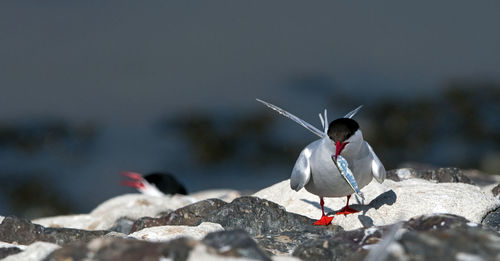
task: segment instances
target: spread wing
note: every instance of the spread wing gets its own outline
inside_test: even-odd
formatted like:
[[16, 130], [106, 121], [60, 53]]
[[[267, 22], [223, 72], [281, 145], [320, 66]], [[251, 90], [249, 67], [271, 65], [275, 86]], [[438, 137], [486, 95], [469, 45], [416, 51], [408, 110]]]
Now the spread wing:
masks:
[[372, 173], [375, 179], [380, 183], [382, 183], [385, 179], [386, 175], [386, 171], [382, 163], [373, 150], [371, 146], [367, 143], [366, 143], [369, 149], [370, 153], [372, 157], [371, 164]]
[[312, 125], [292, 114], [284, 110], [279, 107], [259, 99], [255, 99], [258, 101], [281, 114], [286, 117], [296, 122], [304, 127], [321, 138], [325, 137], [326, 133], [323, 132], [318, 129]]
[[304, 187], [309, 181], [311, 175], [311, 171], [310, 158], [312, 153], [310, 149], [306, 147], [302, 151], [299, 156], [293, 168], [290, 180], [290, 185], [292, 189], [298, 191]]

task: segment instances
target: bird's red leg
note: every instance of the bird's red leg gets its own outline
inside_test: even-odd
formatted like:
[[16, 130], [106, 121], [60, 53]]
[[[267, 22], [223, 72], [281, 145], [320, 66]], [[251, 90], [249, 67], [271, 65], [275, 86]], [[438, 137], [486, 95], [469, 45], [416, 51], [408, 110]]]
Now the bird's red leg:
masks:
[[342, 215], [340, 214], [346, 215], [355, 213], [359, 212], [359, 211], [349, 207], [349, 200], [351, 196], [352, 195], [348, 195], [347, 198], [347, 202], [346, 206], [337, 212], [336, 215]]
[[324, 201], [322, 197], [320, 197], [320, 202], [322, 213], [322, 217], [314, 223], [313, 224], [313, 225], [320, 226], [326, 226], [330, 224], [333, 219], [333, 217], [329, 217], [325, 215], [324, 208]]

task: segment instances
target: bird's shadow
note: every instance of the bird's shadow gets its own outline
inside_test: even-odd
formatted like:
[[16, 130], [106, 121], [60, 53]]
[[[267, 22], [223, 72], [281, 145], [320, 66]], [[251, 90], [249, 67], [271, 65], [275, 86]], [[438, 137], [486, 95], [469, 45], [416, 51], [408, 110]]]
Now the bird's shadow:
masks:
[[[396, 202], [397, 198], [396, 194], [392, 189], [381, 194], [367, 204], [352, 204], [349, 206], [361, 212], [361, 214], [357, 216], [359, 220], [364, 227], [369, 227], [374, 225], [372, 219], [366, 215], [367, 211], [372, 208], [377, 209], [384, 205], [392, 205]], [[301, 200], [314, 206], [319, 209], [321, 209], [320, 203], [315, 202], [305, 199], [301, 199]], [[335, 214], [337, 212], [325, 206], [325, 211], [329, 215]], [[355, 195], [359, 202], [361, 201]]]

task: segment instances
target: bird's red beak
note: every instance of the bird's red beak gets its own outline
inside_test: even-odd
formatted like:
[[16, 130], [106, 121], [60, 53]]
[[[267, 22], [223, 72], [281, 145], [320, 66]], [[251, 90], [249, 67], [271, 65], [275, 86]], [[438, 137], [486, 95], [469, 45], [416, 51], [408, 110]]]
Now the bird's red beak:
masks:
[[341, 152], [349, 142], [342, 142], [342, 143], [338, 141], [337, 141], [335, 145], [336, 145], [335, 160], [336, 162], [337, 160], [338, 154], [339, 156]]
[[121, 181], [121, 183], [122, 185], [132, 187], [137, 189], [141, 189], [145, 188], [145, 186], [143, 182], [143, 178], [141, 174], [133, 172], [121, 172], [122, 175], [128, 177], [133, 180], [125, 180]]

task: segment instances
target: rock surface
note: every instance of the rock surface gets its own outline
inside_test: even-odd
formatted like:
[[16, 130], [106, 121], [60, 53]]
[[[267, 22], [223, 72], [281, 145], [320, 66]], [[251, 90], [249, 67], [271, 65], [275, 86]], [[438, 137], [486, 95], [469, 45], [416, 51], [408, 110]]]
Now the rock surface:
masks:
[[481, 223], [486, 226], [490, 227], [495, 230], [500, 231], [500, 207], [492, 211], [485, 216]]
[[167, 243], [156, 243], [131, 239], [109, 238], [104, 239], [100, 238], [87, 243], [78, 243], [65, 246], [51, 253], [45, 260], [80, 260], [88, 258], [92, 260], [121, 260], [125, 261], [130, 260], [160, 260], [160, 257], [167, 258], [171, 258], [174, 260], [187, 260], [189, 253], [198, 242], [188, 239], [179, 239], [173, 240]]
[[477, 170], [471, 169], [467, 169], [469, 170], [463, 170], [463, 173], [472, 180], [473, 183], [481, 187], [487, 186], [490, 185], [495, 184], [495, 185], [500, 183], [500, 175], [488, 174]]
[[134, 232], [145, 228], [154, 226], [177, 225], [183, 225], [194, 226], [200, 224], [205, 216], [209, 213], [216, 211], [221, 207], [228, 203], [218, 199], [207, 199], [178, 209], [174, 211], [156, 218], [150, 217], [146, 217], [139, 219], [134, 223], [130, 232]]
[[242, 196], [240, 192], [235, 190], [227, 189], [215, 189], [213, 190], [206, 190], [194, 193], [189, 195], [190, 197], [195, 199], [195, 201], [200, 201], [208, 199], [219, 199], [226, 202], [230, 202], [239, 197]]
[[[323, 233], [325, 228], [313, 226], [314, 221], [304, 216], [288, 212], [281, 206], [273, 202], [255, 197], [246, 196], [235, 199], [234, 201], [223, 206], [216, 211], [210, 213], [204, 219], [207, 221], [221, 224], [226, 230], [237, 229], [243, 229], [252, 236], [259, 236], [289, 231], [297, 231], [304, 232], [311, 231], [319, 233]], [[334, 233], [342, 229], [337, 226], [333, 225], [325, 230]]]
[[250, 258], [258, 260], [271, 260], [257, 245], [247, 232], [240, 230], [234, 230], [232, 231], [224, 231], [220, 232], [212, 233], [207, 236], [201, 241], [206, 245], [216, 250], [218, 255], [229, 256], [241, 256]]
[[[230, 192], [208, 192], [203, 195], [159, 198], [150, 200], [139, 195], [125, 195], [106, 201], [89, 214], [42, 219], [38, 221], [53, 227], [46, 227], [13, 217], [6, 217], [0, 226], [0, 241], [0, 254], [10, 260], [238, 260], [374, 260], [373, 256], [388, 260], [500, 260], [500, 250], [500, 199], [493, 196], [492, 190], [494, 183], [480, 187], [466, 183], [459, 169], [448, 169], [423, 171], [418, 175], [431, 181], [416, 178], [404, 170], [395, 173], [400, 181], [386, 180], [382, 185], [374, 182], [362, 189], [366, 198], [364, 205], [352, 197], [351, 204], [362, 212], [346, 216], [335, 216], [332, 224], [325, 227], [312, 226], [314, 219], [319, 217], [321, 212], [317, 197], [305, 191], [295, 192], [290, 189], [287, 180], [262, 190], [251, 196], [238, 197], [230, 202], [219, 199], [204, 199], [210, 195], [227, 200], [239, 194]], [[334, 212], [345, 205], [345, 198], [328, 198], [325, 205], [327, 212]], [[114, 230], [96, 230], [92, 231], [66, 228], [79, 226], [95, 228], [104, 227]]]
[[[484, 260], [495, 260], [500, 258], [500, 234], [479, 224], [471, 222], [460, 216], [445, 214], [436, 214], [416, 217], [397, 226], [392, 225], [357, 229], [349, 231], [339, 231], [331, 234], [321, 235], [297, 244], [291, 254], [303, 260], [364, 260], [373, 251], [378, 251], [387, 256], [389, 260], [458, 260], [465, 257], [471, 257]], [[251, 236], [245, 230], [233, 230], [210, 233], [200, 241], [186, 238], [175, 239], [167, 242], [159, 243], [119, 238], [95, 239], [88, 243], [69, 244], [52, 253], [46, 260], [65, 260], [70, 258], [75, 259], [90, 257], [94, 260], [162, 260], [159, 258], [170, 258], [174, 260], [224, 260], [229, 257], [250, 258], [254, 260], [279, 260], [275, 257], [272, 257], [255, 242], [256, 238]], [[394, 233], [390, 232], [395, 228]]]
[[[361, 204], [356, 195], [351, 200], [351, 206], [361, 212], [345, 216], [335, 216], [333, 223], [342, 227], [347, 230], [357, 229], [362, 227], [377, 226], [392, 224], [400, 220], [407, 220], [415, 216], [437, 213], [447, 213], [461, 215], [474, 222], [480, 223], [485, 215], [500, 205], [500, 200], [495, 198], [490, 194], [486, 193], [476, 186], [462, 183], [437, 183], [419, 179], [409, 179], [398, 182], [391, 180], [387, 180], [382, 184], [373, 181], [362, 190], [366, 199], [365, 204]], [[270, 200], [285, 207], [287, 211], [303, 215], [312, 218], [319, 218], [321, 214], [318, 197], [303, 189], [297, 192], [290, 189], [289, 179], [257, 192], [254, 196]], [[346, 198], [325, 198], [325, 212], [334, 213], [346, 205]]]
[[158, 226], [146, 228], [139, 231], [133, 233], [129, 235], [129, 237], [153, 242], [157, 242], [168, 241], [176, 238], [183, 237], [188, 237], [200, 240], [204, 237], [210, 232], [223, 231], [223, 227], [219, 224], [207, 222], [203, 222], [197, 226]]
[[28, 220], [9, 216], [4, 219], [0, 226], [0, 241], [25, 245], [31, 244], [37, 241], [41, 241], [53, 243], [60, 245], [63, 245], [72, 242], [82, 241], [85, 242], [89, 241], [94, 238], [101, 237], [110, 232], [108, 231], [90, 231], [65, 228], [48, 228], [32, 223]]
[[287, 212], [283, 207], [269, 201], [255, 197], [246, 196], [235, 199], [232, 203], [227, 203], [216, 200], [209, 200], [201, 201], [177, 210], [164, 216], [157, 218], [147, 218], [139, 219], [134, 226], [137, 230], [152, 226], [173, 225], [196, 225], [204, 221], [221, 224], [224, 229], [229, 230], [241, 229], [250, 234], [267, 253], [279, 255], [290, 253], [296, 245], [303, 241], [315, 238], [321, 235], [331, 235], [342, 230], [340, 227], [333, 225], [326, 227], [321, 227], [313, 226], [314, 220], [308, 218], [303, 216]]
[[[499, 234], [491, 230], [484, 229], [481, 225], [471, 222], [459, 216], [444, 214], [421, 216], [403, 223], [401, 228], [388, 238], [384, 238], [390, 230], [391, 226], [364, 228], [341, 232], [330, 238], [323, 238], [309, 241], [297, 247], [293, 255], [305, 260], [364, 260], [368, 254], [368, 250], [372, 251], [382, 246], [379, 253], [388, 256], [390, 260], [459, 260], [460, 256], [472, 256], [476, 258], [471, 260], [498, 260], [500, 256], [500, 238]], [[381, 243], [387, 243], [386, 247]]]
[[114, 231], [119, 233], [128, 234], [130, 233], [133, 227], [135, 220], [131, 219], [127, 217], [122, 217], [117, 220], [116, 220], [114, 224], [109, 230]]
[[498, 197], [500, 194], [500, 184], [496, 185], [492, 190], [492, 192], [493, 196]]
[[414, 178], [418, 178], [442, 183], [443, 182], [458, 182], [470, 184], [475, 184], [461, 169], [457, 168], [445, 168], [427, 169], [419, 170], [421, 169], [405, 168], [396, 169], [387, 171], [386, 178], [396, 181], [400, 181], [409, 179]]
[[[97, 239], [87, 244], [81, 244], [69, 245], [53, 252], [53, 253], [44, 260], [78, 260], [87, 257], [91, 257], [91, 260], [124, 260], [122, 261], [148, 260], [234, 260], [227, 257], [240, 257], [252, 258], [252, 260], [270, 260], [270, 258], [258, 252], [259, 250], [251, 247], [248, 241], [239, 241], [241, 238], [232, 237], [233, 241], [221, 248], [214, 248], [199, 241], [193, 239], [181, 238], [162, 243], [157, 243], [127, 239]], [[247, 235], [247, 239], [253, 242], [251, 238]], [[248, 259], [233, 259], [236, 260], [250, 260]], [[214, 237], [221, 237], [219, 234]], [[211, 243], [209, 239], [207, 243]], [[239, 245], [242, 243], [246, 245]]]
[[18, 260], [27, 261], [36, 261], [40, 260], [44, 258], [52, 252], [57, 249], [61, 247], [60, 246], [55, 244], [44, 242], [36, 242], [32, 244], [31, 244], [25, 248], [22, 252], [11, 255], [10, 255], [6, 258], [2, 260], [7, 261], [20, 261]]
[[304, 216], [288, 212], [283, 207], [272, 202], [255, 197], [241, 197], [223, 206], [215, 212], [210, 213], [206, 218], [208, 221], [221, 224], [227, 230], [242, 229], [249, 233], [268, 254], [281, 255], [290, 253], [296, 245], [307, 240], [320, 236], [331, 236], [343, 229], [335, 225], [331, 225], [327, 227], [321, 227], [313, 226], [314, 220], [308, 218]]

